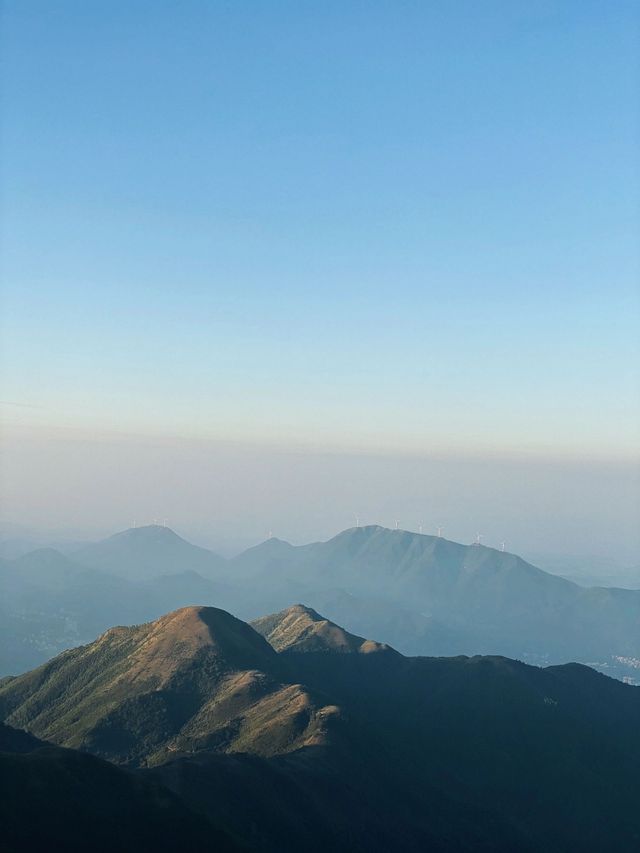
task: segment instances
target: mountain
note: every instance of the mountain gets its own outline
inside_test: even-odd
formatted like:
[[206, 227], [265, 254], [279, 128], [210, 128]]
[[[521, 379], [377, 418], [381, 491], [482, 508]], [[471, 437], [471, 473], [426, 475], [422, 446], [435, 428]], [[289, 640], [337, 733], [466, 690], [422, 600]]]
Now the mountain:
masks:
[[37, 736], [131, 766], [153, 765], [179, 755], [209, 749], [227, 752], [247, 751], [268, 755], [322, 741], [336, 710], [325, 706], [298, 684], [280, 684], [278, 658], [272, 647], [249, 626], [224, 611], [208, 607], [189, 607], [173, 612], [155, 622], [130, 628], [113, 628], [89, 645], [68, 651], [33, 672], [14, 678], [0, 689], [0, 715], [8, 724], [29, 729]]
[[54, 551], [37, 551], [0, 566], [0, 673], [18, 674], [67, 648], [87, 642], [113, 624], [135, 624], [152, 620], [171, 609], [198, 604], [214, 604], [250, 621], [267, 612], [280, 612], [299, 600], [358, 637], [373, 637], [407, 655], [501, 654], [542, 665], [577, 660], [632, 682], [640, 680], [640, 591], [609, 588], [585, 588], [534, 567], [517, 556], [479, 545], [466, 546], [440, 538], [373, 526], [348, 529], [327, 542], [296, 546], [273, 538], [228, 561], [183, 540], [167, 528], [154, 526], [129, 530], [77, 551], [68, 559]]
[[[467, 653], [474, 648], [475, 639], [472, 626], [448, 626], [431, 616], [379, 597], [361, 595], [341, 589], [306, 589], [297, 587], [295, 593], [306, 597], [315, 610], [330, 615], [334, 623], [348, 625], [350, 630], [361, 636], [384, 638], [385, 643], [392, 647], [401, 649], [404, 654], [432, 654], [452, 656]], [[293, 592], [285, 593], [284, 597], [291, 597]]]
[[170, 610], [200, 602], [212, 602], [224, 598], [225, 584], [205, 578], [191, 570], [141, 581], [132, 581], [104, 570], [90, 569], [52, 549], [40, 549], [13, 560], [0, 561], [0, 674], [16, 674], [37, 666], [62, 651], [88, 642], [114, 624], [136, 624], [156, 618]]
[[191, 571], [207, 577], [215, 577], [225, 562], [223, 558], [208, 550], [189, 543], [169, 528], [157, 525], [150, 525], [126, 530], [97, 543], [85, 546], [74, 552], [74, 559], [85, 566], [104, 571], [135, 581], [154, 579], [162, 576]]
[[0, 724], [0, 777], [3, 781], [0, 802], [0, 850], [4, 853], [22, 853], [39, 850], [63, 850], [67, 853], [83, 853], [89, 849], [95, 853], [110, 853], [115, 850], [158, 853], [180, 850], [194, 851], [202, 849], [231, 853], [240, 849], [228, 835], [191, 810], [176, 796], [150, 777], [143, 778], [92, 756], [47, 744], [26, 733]]
[[[244, 579], [256, 600], [263, 589], [270, 607], [286, 606], [295, 591], [296, 597], [360, 633], [374, 627], [377, 638], [410, 653], [449, 654], [453, 652], [503, 654], [539, 662], [559, 662], [573, 659], [598, 662], [617, 656], [640, 657], [640, 591], [582, 587], [530, 565], [515, 555], [478, 545], [465, 546], [441, 538], [372, 526], [349, 529], [330, 540], [298, 547], [268, 541], [231, 561], [235, 578]], [[332, 600], [340, 604], [333, 611]]]
[[0, 675], [23, 671], [47, 659], [66, 647], [76, 644], [78, 635], [75, 625], [71, 624], [52, 602], [59, 589], [74, 583], [80, 568], [54, 549], [39, 549], [14, 560], [0, 560]]
[[60, 745], [74, 747], [136, 770], [135, 775], [169, 788], [186, 807], [256, 851], [298, 850], [373, 853], [396, 849], [406, 850], [562, 853], [637, 850], [640, 839], [640, 818], [635, 801], [640, 779], [640, 691], [577, 664], [539, 668], [501, 657], [409, 658], [372, 644], [370, 653], [363, 653], [365, 643], [306, 607], [297, 606], [259, 621], [260, 626], [282, 650], [279, 654], [255, 629], [217, 608], [187, 607], [144, 626], [112, 629], [88, 646], [67, 652], [37, 670], [0, 682], [0, 719]]
[[338, 625], [325, 619], [312, 609], [298, 604], [276, 614], [259, 618], [251, 623], [252, 627], [265, 638], [276, 651], [346, 653], [370, 653], [382, 651], [392, 651], [388, 646], [350, 634]]
[[576, 555], [541, 552], [533, 552], [526, 556], [534, 564], [548, 572], [559, 575], [585, 587], [616, 587], [630, 589], [640, 589], [640, 565], [627, 563], [615, 558], [592, 555]]
[[62, 583], [67, 583], [81, 571], [81, 567], [76, 563], [53, 548], [40, 548], [19, 557], [9, 563], [5, 563], [5, 570], [3, 574], [3, 582], [16, 581], [25, 586], [46, 588], [50, 590], [55, 588]]

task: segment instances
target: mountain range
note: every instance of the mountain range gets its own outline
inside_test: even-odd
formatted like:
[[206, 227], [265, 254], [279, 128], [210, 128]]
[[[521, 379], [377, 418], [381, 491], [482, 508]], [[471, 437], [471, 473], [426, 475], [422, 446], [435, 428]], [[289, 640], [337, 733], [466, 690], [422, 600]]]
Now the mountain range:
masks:
[[15, 674], [39, 664], [61, 650], [86, 642], [112, 625], [142, 623], [178, 607], [197, 603], [216, 604], [249, 621], [301, 601], [358, 635], [391, 645], [403, 653], [427, 655], [500, 654], [542, 664], [578, 660], [634, 683], [640, 674], [640, 590], [581, 586], [536, 568], [517, 556], [475, 544], [467, 546], [440, 538], [373, 526], [348, 529], [330, 540], [297, 547], [273, 538], [229, 560], [187, 542], [168, 528], [154, 526], [130, 529], [98, 543], [85, 545], [67, 556], [46, 548], [0, 563], [0, 673]]
[[[357, 637], [308, 607], [299, 604], [248, 624], [217, 608], [192, 605], [147, 624], [110, 629], [88, 645], [63, 653], [34, 671], [0, 681], [0, 716], [8, 744], [0, 740], [0, 768], [19, 779], [18, 816], [5, 807], [1, 833], [27, 843], [42, 827], [28, 824], [23, 801], [41, 773], [54, 788], [47, 812], [61, 835], [60, 811], [78, 837], [72, 809], [89, 821], [100, 791], [106, 812], [133, 786], [131, 804], [142, 802], [140, 813], [128, 812], [123, 831], [132, 832], [155, 820], [154, 809], [166, 797], [165, 821], [173, 813], [190, 850], [211, 832], [208, 849], [288, 850], [385, 851], [576, 851], [636, 851], [640, 842], [640, 819], [635, 798], [640, 780], [640, 690], [576, 664], [538, 668], [502, 657], [408, 658], [388, 646]], [[29, 848], [14, 843], [1, 848], [6, 852]], [[31, 738], [46, 739], [53, 747], [34, 743]], [[101, 779], [112, 771], [110, 789]]]

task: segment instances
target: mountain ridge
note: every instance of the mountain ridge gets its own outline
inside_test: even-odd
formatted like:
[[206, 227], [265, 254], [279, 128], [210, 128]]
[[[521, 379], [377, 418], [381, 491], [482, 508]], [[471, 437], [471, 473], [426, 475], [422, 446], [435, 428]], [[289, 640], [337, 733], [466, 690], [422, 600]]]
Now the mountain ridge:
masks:
[[[169, 529], [160, 526], [130, 529], [93, 546], [94, 567], [60, 573], [60, 581], [26, 582], [27, 577], [37, 578], [41, 568], [31, 568], [28, 554], [18, 568], [5, 560], [0, 567], [0, 583], [6, 600], [1, 604], [0, 643], [7, 650], [0, 660], [0, 675], [33, 666], [62, 649], [86, 641], [110, 624], [147, 622], [176, 607], [198, 603], [218, 605], [249, 621], [269, 612], [279, 612], [299, 600], [358, 637], [374, 637], [406, 654], [503, 654], [536, 663], [560, 663], [574, 658], [621, 677], [639, 680], [636, 661], [640, 660], [640, 591], [582, 587], [529, 564], [516, 555], [479, 545], [465, 545], [440, 537], [371, 525], [346, 529], [327, 541], [297, 546], [272, 537], [228, 561], [187, 542]], [[81, 551], [72, 557], [80, 565]]]
[[267, 618], [268, 632], [286, 640], [278, 653], [250, 626], [218, 608], [194, 606], [169, 613], [149, 625], [111, 628], [90, 645], [67, 652], [35, 671], [0, 683], [0, 718], [7, 723], [146, 775], [172, 790], [188, 808], [228, 831], [253, 850], [274, 853], [283, 849], [335, 850], [341, 853], [385, 853], [390, 849], [507, 853], [635, 851], [640, 834], [640, 820], [634, 797], [640, 781], [640, 691], [576, 663], [542, 669], [503, 657], [408, 658], [390, 650], [361, 654], [358, 637], [337, 654], [333, 644], [304, 643], [309, 627], [332, 625], [313, 609], [299, 605]]
[[334, 653], [354, 653], [367, 654], [379, 652], [387, 652], [396, 653], [389, 646], [351, 634], [336, 624], [324, 618], [314, 610], [301, 604], [296, 604], [278, 613], [265, 616], [251, 622], [252, 627], [266, 639], [277, 652], [308, 651]]
[[87, 646], [67, 651], [35, 670], [8, 681], [0, 687], [0, 716], [11, 725], [28, 728], [32, 733], [60, 745], [90, 751], [99, 756], [133, 766], [159, 763], [171, 755], [211, 748], [212, 744], [223, 751], [247, 750], [267, 755], [324, 740], [338, 709], [326, 707], [299, 684], [283, 683], [277, 653], [257, 631], [219, 608], [193, 606], [175, 611], [142, 626], [111, 628]]

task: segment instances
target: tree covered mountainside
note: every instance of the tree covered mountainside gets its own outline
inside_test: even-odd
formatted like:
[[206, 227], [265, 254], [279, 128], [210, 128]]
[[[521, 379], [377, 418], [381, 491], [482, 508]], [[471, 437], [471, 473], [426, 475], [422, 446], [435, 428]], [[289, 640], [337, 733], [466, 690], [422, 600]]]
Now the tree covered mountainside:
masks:
[[501, 654], [535, 663], [584, 662], [633, 682], [640, 673], [640, 591], [600, 587], [586, 588], [536, 568], [517, 556], [475, 544], [466, 546], [441, 538], [372, 526], [349, 529], [328, 541], [298, 547], [272, 538], [229, 561], [187, 542], [165, 527], [134, 528], [66, 556], [46, 548], [0, 564], [0, 674], [17, 674], [39, 664], [60, 651], [88, 641], [112, 625], [142, 623], [176, 608], [197, 603], [218, 605], [249, 620], [301, 601], [356, 634], [392, 645], [403, 653], [428, 655]]
[[87, 646], [64, 653], [35, 671], [0, 682], [0, 719], [55, 744], [109, 760], [173, 792], [187, 809], [251, 850], [353, 850], [568, 851], [636, 850], [640, 839], [640, 819], [634, 797], [640, 783], [640, 690], [576, 664], [539, 668], [501, 657], [407, 658], [391, 648], [356, 637], [307, 607], [297, 606], [256, 621], [256, 628], [273, 639], [277, 652], [256, 629], [218, 608], [187, 607], [146, 625], [112, 629]]

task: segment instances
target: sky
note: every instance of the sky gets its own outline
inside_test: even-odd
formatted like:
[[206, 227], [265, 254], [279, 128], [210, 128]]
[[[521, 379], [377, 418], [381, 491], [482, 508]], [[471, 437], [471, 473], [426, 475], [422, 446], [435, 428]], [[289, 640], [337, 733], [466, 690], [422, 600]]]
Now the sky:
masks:
[[552, 547], [639, 554], [640, 335], [639, 12], [637, 2], [401, 2], [162, 2], [5, 0], [2, 11], [1, 248], [0, 395], [3, 426], [2, 518], [31, 526], [111, 528], [133, 515], [172, 515], [180, 524], [225, 529], [230, 539], [260, 537], [274, 517], [292, 540], [345, 526], [367, 505], [372, 520], [441, 515], [465, 537], [477, 523], [468, 496], [476, 496], [478, 524], [523, 531], [520, 540], [549, 536]]

